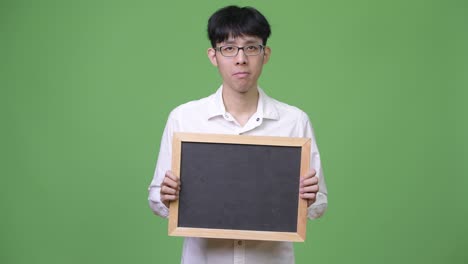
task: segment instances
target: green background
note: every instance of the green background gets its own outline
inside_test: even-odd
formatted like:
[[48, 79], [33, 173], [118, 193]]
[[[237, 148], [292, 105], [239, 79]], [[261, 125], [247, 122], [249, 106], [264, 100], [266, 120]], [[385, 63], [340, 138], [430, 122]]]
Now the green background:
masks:
[[468, 5], [467, 1], [373, 1], [369, 0], [289, 1], [4, 1], [0, 3], [1, 167], [0, 190], [0, 263], [179, 263], [183, 239], [167, 236], [167, 221], [153, 215], [147, 204], [147, 188], [152, 178], [164, 124], [171, 109], [182, 103], [214, 93], [221, 81], [216, 69], [207, 61], [206, 50], [209, 45], [205, 28], [208, 17], [217, 9], [228, 4], [256, 6], [271, 22], [273, 34], [269, 42], [273, 57], [265, 67], [260, 83], [268, 95], [306, 110], [313, 122], [329, 189], [329, 209], [323, 218], [308, 223], [307, 242], [295, 244], [297, 263], [468, 263], [467, 159]]

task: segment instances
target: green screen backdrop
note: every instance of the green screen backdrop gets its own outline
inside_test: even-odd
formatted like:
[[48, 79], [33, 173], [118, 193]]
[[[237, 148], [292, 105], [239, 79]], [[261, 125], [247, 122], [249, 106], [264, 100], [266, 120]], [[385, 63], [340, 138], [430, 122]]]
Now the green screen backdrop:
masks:
[[468, 5], [466, 1], [407, 0], [385, 1], [358, 0], [306, 1], [27, 1], [0, 1], [1, 172], [0, 185], [0, 264], [45, 263], [179, 263], [183, 238], [167, 237], [167, 221], [153, 215], [147, 204], [147, 189], [154, 171], [162, 132], [169, 112], [177, 105], [212, 94], [222, 82], [216, 70], [207, 60], [206, 51], [209, 46], [205, 30], [208, 17], [220, 7], [231, 4], [256, 6], [270, 20], [273, 34], [269, 42], [273, 56], [264, 69], [259, 85], [272, 97], [299, 107], [309, 114], [315, 130], [329, 190], [329, 209], [323, 218], [308, 223], [307, 242], [294, 244], [297, 263], [468, 263], [467, 149], [468, 27]]

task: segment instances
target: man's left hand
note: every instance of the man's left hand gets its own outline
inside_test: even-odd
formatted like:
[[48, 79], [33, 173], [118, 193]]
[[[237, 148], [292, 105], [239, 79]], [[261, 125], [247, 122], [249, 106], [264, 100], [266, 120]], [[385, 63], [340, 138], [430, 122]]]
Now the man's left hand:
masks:
[[300, 197], [307, 200], [309, 206], [314, 203], [316, 199], [316, 195], [319, 190], [318, 181], [318, 177], [316, 177], [316, 171], [312, 168], [309, 172], [300, 179]]

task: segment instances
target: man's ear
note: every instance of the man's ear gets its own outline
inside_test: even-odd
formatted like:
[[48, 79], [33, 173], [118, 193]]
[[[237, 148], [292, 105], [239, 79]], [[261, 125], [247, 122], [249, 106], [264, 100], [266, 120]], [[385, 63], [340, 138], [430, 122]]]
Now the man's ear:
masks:
[[263, 64], [265, 64], [269, 61], [271, 54], [271, 48], [268, 46], [267, 45], [264, 49], [263, 60]]
[[218, 65], [216, 56], [216, 52], [214, 48], [210, 48], [207, 50], [207, 54], [209, 59], [213, 65], [217, 67]]

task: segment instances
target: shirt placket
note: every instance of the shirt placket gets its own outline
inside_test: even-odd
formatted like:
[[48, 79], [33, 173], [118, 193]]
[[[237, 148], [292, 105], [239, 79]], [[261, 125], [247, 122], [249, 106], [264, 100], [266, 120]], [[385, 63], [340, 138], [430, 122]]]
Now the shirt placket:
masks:
[[234, 255], [233, 263], [236, 264], [245, 264], [245, 242], [241, 240], [234, 240], [233, 242], [234, 252], [233, 257]]
[[258, 115], [257, 115], [253, 117], [252, 117], [244, 127], [239, 128], [238, 133], [238, 134], [242, 134], [252, 130], [256, 128], [262, 124], [262, 118], [258, 117]]

